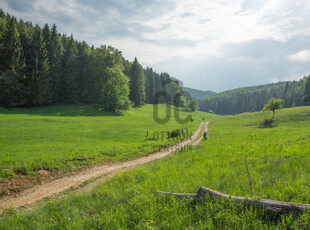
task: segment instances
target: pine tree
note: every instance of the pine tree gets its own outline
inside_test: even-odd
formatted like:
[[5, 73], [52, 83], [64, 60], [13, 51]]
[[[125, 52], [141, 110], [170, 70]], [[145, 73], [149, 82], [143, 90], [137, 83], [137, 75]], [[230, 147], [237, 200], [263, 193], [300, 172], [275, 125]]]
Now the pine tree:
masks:
[[145, 72], [146, 80], [146, 102], [152, 104], [154, 100], [155, 94], [155, 86], [154, 73], [152, 69], [151, 68], [147, 68]]
[[45, 42], [47, 51], [51, 49], [51, 32], [48, 25], [49, 24], [45, 24], [45, 25], [42, 31], [44, 42]]
[[105, 56], [105, 51], [99, 48], [96, 49], [91, 51], [91, 54], [89, 55], [87, 68], [86, 72], [88, 73], [87, 76], [86, 86], [85, 92], [87, 95], [87, 102], [96, 103], [98, 103], [98, 97], [101, 93], [105, 76], [105, 68], [102, 63]]
[[4, 37], [3, 39], [4, 34], [7, 29], [7, 20], [5, 15], [1, 8], [0, 10], [0, 77], [1, 75], [1, 74], [5, 68], [5, 58], [4, 41]]
[[60, 90], [61, 88], [60, 96], [60, 100], [61, 102], [70, 103], [74, 103], [78, 102], [78, 98], [79, 94], [78, 89], [78, 64], [77, 55], [78, 51], [76, 46], [76, 42], [71, 34], [70, 38], [63, 37], [63, 42], [65, 49], [64, 53], [62, 57], [62, 65], [61, 69], [62, 73], [60, 81]]
[[50, 70], [50, 74], [52, 81], [52, 90], [54, 94], [53, 102], [60, 102], [61, 86], [60, 88], [61, 68], [61, 60], [63, 51], [63, 47], [61, 42], [61, 38], [58, 34], [56, 25], [54, 24], [52, 27], [50, 34], [50, 43], [48, 47], [47, 48], [48, 58]]
[[0, 41], [1, 41], [3, 34], [6, 29], [6, 26], [7, 22], [6, 17], [3, 11], [2, 10], [1, 8], [0, 11]]
[[30, 92], [32, 81], [32, 71], [33, 49], [32, 45], [34, 29], [33, 26], [23, 22], [21, 19], [18, 26], [18, 32], [19, 30], [21, 44], [23, 48], [23, 57], [25, 61], [25, 68], [23, 68], [23, 73], [25, 76], [25, 86], [27, 89], [27, 105], [31, 105], [30, 96]]
[[52, 84], [52, 80], [49, 71], [48, 59], [47, 55], [46, 44], [44, 40], [43, 32], [39, 26], [36, 25], [32, 40], [32, 52], [31, 69], [32, 69], [30, 89], [30, 105], [35, 105], [51, 104], [53, 97]]
[[78, 52], [77, 56], [78, 66], [78, 73], [79, 71], [78, 81], [79, 101], [83, 102], [87, 102], [89, 98], [89, 91], [87, 88], [87, 78], [88, 74], [87, 70], [89, 55], [89, 47], [84, 40], [83, 42], [78, 44]]
[[132, 102], [133, 102], [135, 107], [139, 107], [144, 105], [145, 103], [146, 96], [145, 93], [145, 76], [143, 70], [141, 66], [138, 62], [137, 58], [135, 58], [132, 64], [131, 70], [130, 73], [130, 95], [129, 97]]
[[2, 54], [1, 65], [2, 71], [0, 79], [0, 103], [8, 107], [24, 106], [27, 101], [27, 89], [25, 85], [26, 78], [23, 73], [25, 65], [25, 61], [23, 57], [23, 51], [17, 28], [17, 22], [15, 18], [11, 18], [8, 23], [7, 28], [4, 32], [2, 40], [3, 41]]

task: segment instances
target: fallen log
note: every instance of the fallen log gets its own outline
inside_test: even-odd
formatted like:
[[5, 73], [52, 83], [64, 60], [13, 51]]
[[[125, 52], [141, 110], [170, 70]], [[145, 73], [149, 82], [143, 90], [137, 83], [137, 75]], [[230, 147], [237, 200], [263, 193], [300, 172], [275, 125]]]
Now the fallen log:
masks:
[[205, 198], [209, 196], [212, 199], [218, 199], [231, 200], [237, 203], [244, 203], [252, 205], [258, 208], [263, 208], [270, 211], [277, 212], [307, 212], [310, 208], [310, 204], [306, 204], [286, 202], [262, 199], [260, 201], [259, 199], [240, 197], [227, 195], [205, 187], [200, 187], [197, 193], [198, 194], [182, 193], [171, 193], [167, 192], [157, 191], [157, 194], [166, 195], [172, 195], [179, 198], [183, 198], [187, 199], [189, 198], [193, 198], [196, 200], [200, 200]]

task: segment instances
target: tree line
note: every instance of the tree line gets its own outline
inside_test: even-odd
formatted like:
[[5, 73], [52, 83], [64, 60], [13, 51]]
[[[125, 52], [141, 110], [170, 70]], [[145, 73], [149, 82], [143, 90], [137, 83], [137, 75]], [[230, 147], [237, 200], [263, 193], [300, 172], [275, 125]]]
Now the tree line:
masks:
[[208, 112], [210, 111], [215, 113], [220, 114], [228, 115], [254, 111], [260, 111], [270, 98], [279, 98], [284, 99], [283, 107], [289, 108], [287, 107], [302, 106], [307, 105], [305, 99], [303, 101], [306, 80], [310, 78], [306, 77], [298, 81], [282, 82], [257, 86], [241, 88], [233, 90], [226, 91], [207, 98], [199, 101], [199, 106], [200, 110]]
[[[99, 47], [89, 46], [85, 41], [81, 42], [74, 39], [73, 35], [60, 34], [55, 24], [50, 28], [47, 23], [42, 29], [39, 25], [33, 26], [31, 22], [24, 22], [21, 18], [19, 21], [14, 17], [0, 10], [0, 106], [11, 107], [22, 107], [47, 105], [59, 103], [86, 103], [99, 105], [105, 109], [112, 111], [120, 111], [128, 109], [132, 106], [139, 107], [147, 103], [166, 103], [177, 104], [181, 106], [188, 106], [192, 99], [187, 95], [183, 95], [174, 101], [175, 95], [183, 91], [177, 82], [173, 82], [167, 73], [158, 74], [150, 68], [143, 69], [136, 58], [131, 63], [122, 56], [122, 52], [110, 46], [103, 45]], [[156, 96], [160, 92], [167, 93], [156, 100]]]

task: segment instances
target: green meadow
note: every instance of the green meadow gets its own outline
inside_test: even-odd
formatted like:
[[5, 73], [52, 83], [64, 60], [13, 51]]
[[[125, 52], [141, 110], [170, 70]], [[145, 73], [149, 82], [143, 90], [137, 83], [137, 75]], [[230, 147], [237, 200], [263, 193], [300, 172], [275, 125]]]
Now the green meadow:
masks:
[[[0, 107], [0, 179], [4, 177], [15, 176], [18, 174], [34, 174], [38, 169], [53, 170], [65, 169], [69, 167], [79, 167], [83, 165], [109, 161], [119, 161], [131, 159], [157, 150], [161, 145], [168, 144], [175, 144], [174, 140], [166, 135], [162, 135], [162, 131], [172, 131], [178, 129], [186, 130], [190, 133], [195, 131], [204, 117], [206, 118], [212, 116], [201, 112], [192, 112], [187, 109], [180, 109], [180, 118], [183, 119], [192, 114], [193, 121], [186, 124], [179, 124], [174, 117], [174, 107], [171, 107], [171, 118], [169, 122], [164, 125], [156, 123], [153, 117], [153, 105], [147, 105], [142, 108], [129, 110], [122, 114], [106, 112], [94, 107], [87, 105], [59, 105], [36, 108], [6, 109]], [[160, 104], [158, 114], [161, 119], [165, 118], [166, 106]]]
[[[223, 201], [210, 199], [197, 203], [193, 200], [178, 200], [173, 197], [163, 197], [155, 195], [157, 190], [173, 192], [185, 192], [196, 193], [199, 187], [204, 186], [228, 194], [240, 196], [270, 199], [289, 202], [310, 203], [310, 106], [279, 110], [276, 115], [276, 121], [270, 126], [261, 126], [260, 122], [267, 118], [271, 117], [271, 113], [265, 112], [248, 113], [232, 116], [224, 116], [198, 115], [212, 120], [209, 127], [210, 131], [208, 137], [190, 151], [179, 152], [167, 157], [134, 169], [119, 173], [102, 183], [91, 191], [80, 194], [70, 194], [59, 200], [52, 200], [41, 203], [30, 211], [10, 209], [1, 216], [0, 229], [154, 229], [310, 229], [310, 213], [298, 214], [282, 214], [272, 213], [265, 210]], [[197, 128], [199, 117], [194, 120], [193, 128]], [[148, 106], [141, 110], [149, 110]], [[136, 112], [130, 111], [129, 116]], [[141, 136], [146, 131], [141, 130]], [[111, 117], [105, 119], [115, 119]]]

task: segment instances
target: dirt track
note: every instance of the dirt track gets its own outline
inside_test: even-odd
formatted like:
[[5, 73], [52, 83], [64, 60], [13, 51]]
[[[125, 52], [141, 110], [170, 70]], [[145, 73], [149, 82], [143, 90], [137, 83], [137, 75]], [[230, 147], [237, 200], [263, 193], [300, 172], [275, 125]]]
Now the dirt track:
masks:
[[194, 146], [200, 143], [203, 138], [203, 131], [207, 132], [208, 128], [208, 122], [202, 122], [199, 126], [194, 135], [187, 139], [177, 144], [178, 145], [171, 146], [159, 152], [140, 157], [136, 159], [130, 161], [124, 162], [120, 162], [98, 166], [93, 167], [85, 170], [80, 171], [78, 174], [65, 177], [30, 188], [23, 191], [13, 196], [6, 196], [0, 199], [0, 213], [2, 213], [4, 209], [11, 207], [15, 207], [16, 208], [21, 206], [33, 204], [38, 201], [44, 199], [42, 198], [50, 197], [65, 191], [73, 187], [79, 187], [82, 183], [91, 179], [97, 178], [96, 181], [88, 185], [81, 190], [85, 190], [95, 186], [99, 182], [106, 179], [108, 175], [112, 175], [120, 171], [138, 166], [164, 157], [174, 152], [187, 145], [192, 145]]

